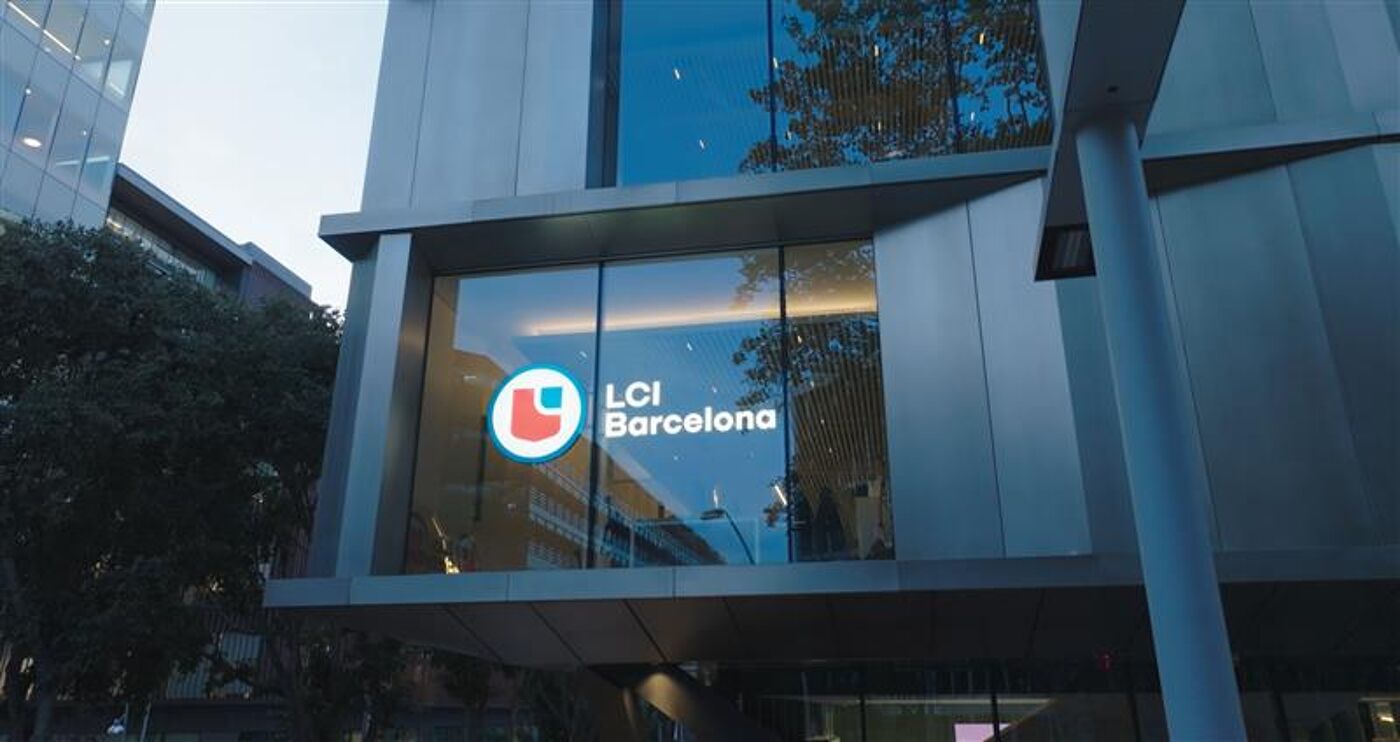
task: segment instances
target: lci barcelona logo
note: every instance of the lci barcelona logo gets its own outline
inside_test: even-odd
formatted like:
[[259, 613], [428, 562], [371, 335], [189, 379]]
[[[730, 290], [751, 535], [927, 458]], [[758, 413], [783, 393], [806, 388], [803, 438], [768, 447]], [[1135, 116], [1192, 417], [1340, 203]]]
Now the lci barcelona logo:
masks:
[[537, 364], [520, 368], [506, 379], [497, 390], [488, 408], [488, 433], [499, 451], [510, 459], [525, 463], [541, 463], [555, 458], [567, 451], [582, 431], [585, 415], [583, 388], [575, 378], [562, 368], [550, 365]]

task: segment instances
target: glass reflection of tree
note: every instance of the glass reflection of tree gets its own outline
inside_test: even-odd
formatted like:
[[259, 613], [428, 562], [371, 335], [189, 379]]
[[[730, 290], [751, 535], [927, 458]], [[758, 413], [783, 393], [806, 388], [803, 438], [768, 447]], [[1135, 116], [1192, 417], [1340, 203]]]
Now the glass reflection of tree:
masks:
[[[808, 254], [800, 261], [790, 256], [783, 277], [788, 304], [787, 327], [771, 323], [742, 341], [732, 357], [735, 365], [743, 368], [749, 391], [738, 400], [739, 406], [782, 405], [786, 389], [791, 444], [787, 499], [794, 560], [889, 558], [894, 554], [885, 485], [887, 464], [878, 324], [873, 298], [874, 256], [871, 244], [798, 247]], [[778, 280], [770, 264], [748, 263], [735, 302], [741, 304], [760, 288]], [[859, 533], [858, 500], [878, 504], [870, 533]], [[869, 303], [850, 303], [852, 297], [870, 296]]]
[[784, 34], [796, 51], [792, 56], [775, 58], [771, 85], [749, 91], [754, 103], [774, 109], [776, 125], [771, 139], [754, 143], [739, 167], [742, 172], [801, 169], [881, 160], [1047, 144], [1050, 134], [1046, 93], [1040, 68], [1034, 10], [1028, 0], [779, 0], [785, 11], [771, 19], [774, 35]]

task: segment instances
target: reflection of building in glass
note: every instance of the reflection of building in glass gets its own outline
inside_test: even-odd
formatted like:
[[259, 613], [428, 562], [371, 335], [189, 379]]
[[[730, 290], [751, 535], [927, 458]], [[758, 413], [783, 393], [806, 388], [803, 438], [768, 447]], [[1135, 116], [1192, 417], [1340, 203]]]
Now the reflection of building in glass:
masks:
[[[328, 217], [323, 235], [355, 264], [364, 327], [396, 329], [355, 354], [355, 370], [421, 362], [422, 313], [389, 314], [445, 275], [476, 287], [472, 306], [433, 307], [430, 335], [446, 315], [501, 370], [541, 361], [567, 366], [590, 388], [660, 381], [667, 401], [638, 415], [719, 406], [781, 408], [781, 436], [631, 435], [599, 438], [570, 494], [543, 498], [575, 534], [545, 561], [514, 557], [491, 579], [446, 574], [396, 577], [398, 517], [378, 525], [370, 560], [365, 520], [336, 514], [403, 502], [402, 485], [353, 483], [326, 517], [315, 583], [288, 586], [276, 605], [317, 610], [520, 665], [590, 665], [613, 740], [659, 738], [621, 722], [645, 701], [674, 724], [660, 738], [953, 742], [1164, 739], [1169, 736], [1269, 740], [1395, 738], [1397, 485], [1394, 460], [1400, 346], [1362, 340], [1396, 337], [1396, 117], [1400, 104], [1400, 6], [1378, 0], [1313, 3], [777, 0], [468, 3], [426, 0], [391, 4], [362, 214]], [[430, 360], [423, 403], [411, 381], [341, 374], [358, 399], [393, 397], [407, 416], [441, 407]], [[414, 453], [393, 428], [343, 413], [338, 438], [399, 466]], [[1182, 734], [1197, 712], [1244, 722], [1220, 734]], [[635, 547], [645, 532], [683, 532], [682, 542]], [[429, 629], [412, 611], [431, 604], [452, 619]], [[562, 575], [529, 570], [545, 563], [607, 567]], [[417, 487], [413, 507], [429, 513], [436, 495]], [[353, 588], [375, 569], [372, 599]]]

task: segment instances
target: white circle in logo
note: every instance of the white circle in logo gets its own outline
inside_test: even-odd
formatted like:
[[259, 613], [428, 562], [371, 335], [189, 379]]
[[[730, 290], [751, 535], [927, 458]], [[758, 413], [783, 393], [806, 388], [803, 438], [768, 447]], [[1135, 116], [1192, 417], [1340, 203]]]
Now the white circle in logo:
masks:
[[585, 394], [579, 382], [565, 370], [557, 366], [538, 364], [523, 367], [505, 379], [497, 390], [488, 410], [488, 431], [498, 450], [509, 459], [525, 463], [539, 463], [555, 458], [567, 451], [582, 431], [585, 417]]

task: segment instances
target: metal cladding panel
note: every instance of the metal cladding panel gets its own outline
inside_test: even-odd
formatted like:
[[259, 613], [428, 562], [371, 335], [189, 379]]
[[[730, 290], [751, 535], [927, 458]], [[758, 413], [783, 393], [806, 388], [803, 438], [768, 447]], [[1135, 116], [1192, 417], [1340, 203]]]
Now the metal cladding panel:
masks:
[[1392, 228], [1400, 235], [1400, 143], [1376, 144], [1369, 148], [1375, 158], [1378, 174], [1383, 190], [1383, 198], [1390, 211]]
[[1279, 121], [1320, 118], [1353, 111], [1324, 4], [1320, 2], [1278, 2], [1274, 0], [1251, 0], [1250, 7]]
[[1087, 510], [1094, 551], [1116, 553], [1137, 551], [1136, 534], [1109, 355], [1095, 277], [1057, 281], [1056, 286], [1084, 485]]
[[447, 607], [473, 637], [489, 648], [494, 658], [506, 664], [536, 666], [572, 666], [580, 664], [579, 658], [563, 641], [558, 634], [539, 614], [533, 605], [521, 603], [496, 603], [466, 606], [460, 605]]
[[1397, 37], [1390, 26], [1385, 0], [1350, 0], [1346, 2], [1329, 2], [1323, 4], [1330, 26], [1353, 107], [1363, 112], [1400, 108], [1400, 51], [1397, 47]]
[[322, 477], [316, 485], [317, 495], [312, 538], [306, 571], [306, 576], [330, 576], [336, 573], [347, 483], [360, 383], [365, 357], [364, 353], [375, 268], [375, 251], [368, 256], [353, 263], [341, 344], [338, 357], [323, 457]]
[[744, 658], [745, 654], [740, 636], [727, 607], [722, 599], [692, 598], [631, 601], [632, 608], [663, 654], [665, 661], [679, 661], [689, 658], [715, 660]]
[[891, 483], [898, 554], [905, 559], [964, 558], [1003, 555], [1003, 546], [977, 300], [966, 208], [961, 206], [876, 233], [874, 241]]
[[367, 210], [410, 206], [425, 81], [425, 75], [434, 3], [397, 2], [389, 4], [361, 207]]
[[650, 663], [662, 662], [663, 658], [648, 634], [623, 601], [610, 600], [606, 601], [578, 601], [539, 603], [536, 607], [540, 615], [577, 654], [583, 664], [594, 665], [642, 661]]
[[1293, 163], [1288, 168], [1328, 338], [1374, 520], [1375, 531], [1387, 543], [1400, 543], [1400, 246], [1370, 148], [1359, 148]]
[[412, 197], [413, 205], [461, 201], [510, 195], [515, 192], [529, 3], [501, 0], [475, 0], [471, 2], [436, 2], [434, 8]]
[[1034, 282], [1033, 272], [1040, 233], [1038, 222], [1043, 195], [1043, 181], [1032, 181], [969, 203], [974, 265], [982, 331], [1002, 523], [1006, 556], [1083, 555], [1091, 550], [1077, 440], [1056, 293], [1053, 282]]
[[1148, 134], [1270, 122], [1276, 118], [1263, 61], [1255, 34], [1249, 4], [1245, 2], [1206, 2], [1188, 0], [1185, 4], [1177, 33], [1148, 126]]
[[1223, 549], [1301, 548], [1369, 542], [1368, 514], [1339, 388], [1289, 181], [1284, 168], [1275, 168], [1159, 196], [1158, 206], [1220, 536]]
[[523, 103], [520, 124], [520, 146], [516, 192], [521, 195], [585, 188], [589, 131], [590, 75], [594, 2], [535, 1], [530, 3], [524, 78]]

